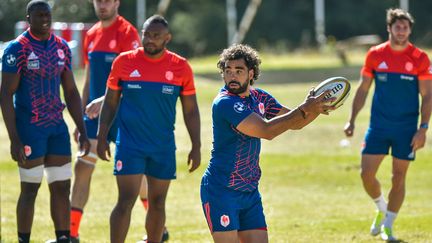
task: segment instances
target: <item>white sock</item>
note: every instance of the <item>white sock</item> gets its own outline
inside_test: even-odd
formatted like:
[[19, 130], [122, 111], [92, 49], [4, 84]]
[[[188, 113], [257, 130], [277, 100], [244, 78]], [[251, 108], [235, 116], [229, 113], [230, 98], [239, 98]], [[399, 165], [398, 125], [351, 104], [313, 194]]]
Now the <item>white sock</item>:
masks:
[[388, 228], [392, 228], [395, 218], [396, 220], [397, 214], [397, 213], [389, 211], [386, 212], [386, 217], [384, 223], [384, 227]]
[[376, 205], [378, 210], [385, 213], [387, 210], [387, 204], [382, 194], [377, 198], [373, 199], [373, 201], [374, 201]]

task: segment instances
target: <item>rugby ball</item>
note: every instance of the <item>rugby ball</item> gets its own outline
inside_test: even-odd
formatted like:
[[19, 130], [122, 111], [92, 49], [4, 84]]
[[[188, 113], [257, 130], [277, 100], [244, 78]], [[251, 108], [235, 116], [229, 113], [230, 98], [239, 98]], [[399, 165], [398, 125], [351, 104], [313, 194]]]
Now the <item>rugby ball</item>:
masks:
[[329, 106], [333, 106], [336, 108], [340, 107], [342, 105], [349, 95], [350, 91], [350, 86], [351, 86], [349, 82], [346, 78], [342, 77], [332, 77], [323, 81], [315, 88], [314, 89], [314, 95], [316, 96], [322, 93], [327, 90], [328, 90], [332, 91], [324, 98], [330, 98], [334, 97], [337, 99], [329, 103]]

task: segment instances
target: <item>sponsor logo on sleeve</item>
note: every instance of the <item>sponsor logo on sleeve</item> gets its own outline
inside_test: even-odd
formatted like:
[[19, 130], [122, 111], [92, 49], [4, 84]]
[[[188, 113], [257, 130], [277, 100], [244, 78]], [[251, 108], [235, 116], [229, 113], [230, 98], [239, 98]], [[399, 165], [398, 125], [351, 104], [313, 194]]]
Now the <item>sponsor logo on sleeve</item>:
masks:
[[258, 106], [259, 108], [259, 112], [260, 110], [261, 115], [264, 115], [265, 111], [265, 108], [263, 103], [261, 101]]
[[230, 224], [230, 220], [229, 216], [225, 215], [222, 215], [220, 219], [220, 224], [224, 227], [226, 227]]
[[137, 42], [136, 40], [132, 42], [132, 48], [135, 49], [139, 47], [139, 45], [138, 40]]
[[8, 54], [6, 57], [6, 64], [9, 66], [15, 66], [16, 64], [16, 59], [15, 55], [11, 54]]
[[236, 102], [233, 107], [234, 109], [237, 113], [241, 113], [246, 109], [245, 105], [241, 102]]

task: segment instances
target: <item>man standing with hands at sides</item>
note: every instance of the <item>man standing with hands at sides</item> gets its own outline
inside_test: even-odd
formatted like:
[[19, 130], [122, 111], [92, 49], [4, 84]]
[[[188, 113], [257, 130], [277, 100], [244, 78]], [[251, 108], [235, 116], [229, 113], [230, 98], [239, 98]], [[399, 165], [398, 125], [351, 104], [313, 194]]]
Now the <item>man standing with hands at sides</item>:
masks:
[[119, 130], [116, 142], [116, 151], [114, 161], [114, 173], [117, 181], [119, 194], [117, 203], [110, 217], [111, 243], [120, 243], [125, 241], [130, 222], [131, 210], [139, 194], [141, 183], [143, 176], [147, 176], [149, 207], [146, 220], [147, 242], [161, 242], [165, 223], [165, 202], [171, 179], [176, 179], [176, 169], [174, 127], [177, 100], [180, 96], [185, 124], [191, 139], [192, 147], [187, 160], [191, 172], [198, 168], [201, 158], [200, 149], [201, 145], [200, 136], [200, 117], [195, 92], [192, 70], [185, 58], [167, 50], [166, 46], [171, 39], [167, 21], [161, 16], [156, 15], [147, 19], [143, 25], [142, 36], [143, 48], [123, 53], [115, 59], [107, 84], [107, 89], [99, 121], [97, 153], [101, 159], [108, 160], [110, 156], [109, 146], [107, 142], [108, 132], [118, 107], [117, 117], [119, 124]]
[[[112, 63], [116, 56], [122, 52], [137, 49], [140, 45], [140, 39], [137, 31], [128, 21], [118, 14], [118, 9], [120, 4], [120, 0], [93, 0], [94, 9], [99, 21], [87, 32], [84, 42], [85, 78], [82, 96], [83, 100], [83, 109], [86, 114], [84, 118], [88, 136], [92, 145], [90, 153], [86, 156], [76, 158], [74, 178], [71, 200], [71, 238], [73, 242], [79, 242], [79, 228], [84, 208], [88, 200], [89, 196], [91, 178], [97, 161], [96, 148], [97, 141], [96, 137], [98, 122], [98, 118], [106, 87], [106, 81], [111, 69]], [[107, 138], [110, 141], [115, 141], [118, 126], [114, 123]], [[76, 129], [75, 135], [78, 134]]]
[[91, 147], [87, 138], [83, 118], [79, 93], [76, 87], [71, 67], [71, 52], [66, 42], [51, 32], [51, 7], [44, 0], [31, 0], [27, 6], [27, 18], [30, 28], [9, 44], [4, 53], [1, 92], [1, 107], [11, 144], [11, 153], [13, 160], [18, 162], [21, 185], [21, 190], [17, 205], [17, 216], [18, 242], [23, 243], [30, 242], [30, 237], [33, 220], [35, 200], [45, 171], [50, 192], [50, 199], [51, 215], [55, 228], [56, 242], [70, 242], [70, 203], [69, 199], [71, 171], [71, 149], [70, 138], [66, 124], [63, 118], [62, 112], [65, 107], [60, 96], [60, 85], [63, 89], [64, 98], [69, 112], [81, 135], [78, 137], [79, 145], [79, 157], [85, 156]]
[[[363, 107], [373, 80], [375, 84], [375, 90], [371, 110], [370, 124], [365, 136], [361, 161], [361, 176], [364, 188], [367, 193], [374, 201], [377, 207], [377, 214], [371, 226], [370, 233], [374, 236], [380, 234], [383, 240], [393, 241], [397, 240], [392, 231], [393, 223], [404, 200], [405, 192], [405, 180], [409, 165], [415, 158], [415, 152], [425, 145], [427, 131], [432, 109], [432, 76], [429, 58], [425, 52], [419, 49], [409, 42], [409, 38], [414, 21], [409, 13], [401, 9], [388, 9], [387, 14], [387, 30], [389, 34], [389, 40], [379, 45], [372, 47], [367, 54], [365, 63], [361, 71], [360, 84], [355, 95], [349, 120], [345, 127], [345, 134], [350, 137], [354, 135], [355, 121], [358, 114]], [[383, 159], [389, 152], [391, 146], [392, 164], [392, 186], [388, 196], [388, 204], [383, 196], [379, 182], [375, 176]], [[420, 109], [420, 125], [418, 125], [419, 111]], [[421, 107], [419, 103], [419, 93], [421, 98]]]
[[213, 240], [217, 243], [252, 242], [263, 243], [268, 242], [267, 228], [258, 183], [261, 176], [259, 161], [261, 138], [270, 140], [288, 130], [293, 129], [300, 129], [310, 123], [321, 113], [328, 114], [327, 111], [335, 109], [325, 104], [335, 98], [328, 100], [324, 97], [329, 94], [329, 90], [315, 97], [312, 90], [301, 105], [292, 110], [283, 106], [267, 92], [252, 86], [259, 76], [260, 72], [259, 66], [261, 62], [257, 52], [247, 45], [235, 44], [223, 51], [217, 65], [220, 70], [225, 85], [213, 102], [212, 110], [213, 126], [213, 148], [209, 165], [203, 176], [201, 186], [201, 197], [203, 209]]

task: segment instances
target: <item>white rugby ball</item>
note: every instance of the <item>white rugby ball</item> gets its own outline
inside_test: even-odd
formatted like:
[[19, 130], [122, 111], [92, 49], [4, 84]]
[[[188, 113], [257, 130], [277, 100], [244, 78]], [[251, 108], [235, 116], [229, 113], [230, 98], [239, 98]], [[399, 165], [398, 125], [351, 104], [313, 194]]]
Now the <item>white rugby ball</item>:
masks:
[[337, 99], [329, 103], [329, 106], [333, 106], [336, 108], [340, 107], [347, 98], [349, 96], [350, 90], [350, 86], [351, 86], [349, 82], [346, 78], [342, 77], [333, 77], [327, 79], [323, 81], [315, 88], [314, 89], [314, 95], [316, 96], [322, 93], [327, 90], [331, 90], [331, 92], [324, 98], [330, 98], [334, 97]]

